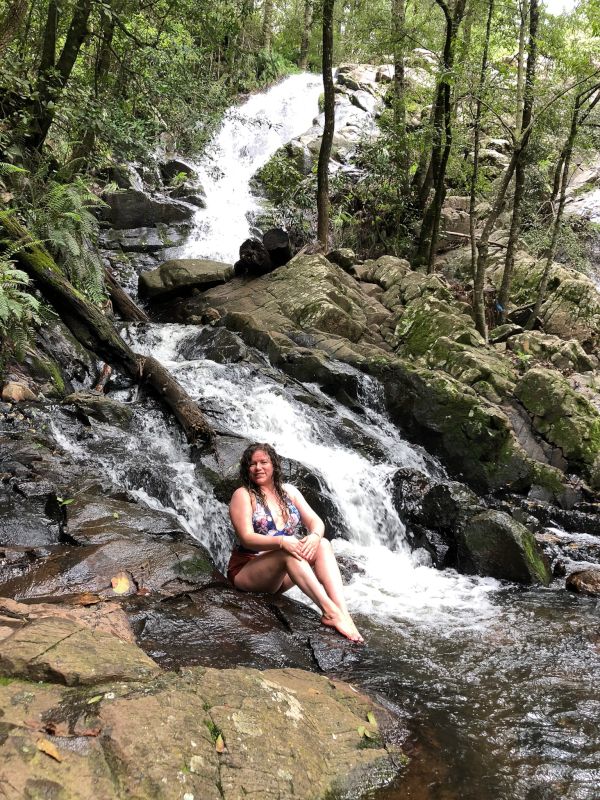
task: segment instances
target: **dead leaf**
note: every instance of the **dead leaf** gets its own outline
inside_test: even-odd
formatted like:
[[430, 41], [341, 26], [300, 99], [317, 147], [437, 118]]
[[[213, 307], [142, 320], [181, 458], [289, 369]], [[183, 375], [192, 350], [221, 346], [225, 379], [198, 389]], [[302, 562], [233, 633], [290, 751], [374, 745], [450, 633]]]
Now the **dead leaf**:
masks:
[[137, 595], [146, 596], [151, 594], [151, 590], [146, 587], [142, 587], [137, 591]]
[[90, 592], [85, 592], [75, 596], [71, 600], [72, 605], [78, 605], [87, 606], [103, 602], [102, 598], [99, 596]]
[[216, 739], [215, 744], [215, 749], [217, 753], [221, 753], [225, 752], [225, 746], [222, 734], [219, 734]]
[[127, 593], [130, 589], [130, 583], [128, 575], [124, 572], [120, 572], [115, 576], [111, 579], [111, 583], [113, 590], [116, 594], [123, 594]]
[[102, 694], [94, 696], [87, 701], [87, 704], [94, 704], [100, 702], [103, 698], [104, 696], [105, 695]]
[[42, 738], [37, 741], [37, 749], [43, 752], [58, 762], [62, 762], [63, 758], [58, 751], [55, 745], [47, 739]]

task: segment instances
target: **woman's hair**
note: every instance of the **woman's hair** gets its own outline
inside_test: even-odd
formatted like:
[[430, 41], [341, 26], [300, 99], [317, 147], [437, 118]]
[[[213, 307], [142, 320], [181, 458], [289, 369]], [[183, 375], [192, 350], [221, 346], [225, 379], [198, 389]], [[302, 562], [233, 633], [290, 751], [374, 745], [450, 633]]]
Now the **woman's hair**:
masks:
[[261, 451], [265, 452], [268, 456], [273, 466], [273, 482], [279, 505], [285, 521], [288, 517], [287, 494], [283, 487], [283, 473], [281, 459], [273, 447], [267, 443], [253, 443], [246, 448], [241, 457], [239, 477], [242, 484], [250, 493], [258, 497], [265, 506], [267, 505], [266, 500], [261, 488], [254, 483], [250, 476], [250, 463], [252, 458], [256, 452]]

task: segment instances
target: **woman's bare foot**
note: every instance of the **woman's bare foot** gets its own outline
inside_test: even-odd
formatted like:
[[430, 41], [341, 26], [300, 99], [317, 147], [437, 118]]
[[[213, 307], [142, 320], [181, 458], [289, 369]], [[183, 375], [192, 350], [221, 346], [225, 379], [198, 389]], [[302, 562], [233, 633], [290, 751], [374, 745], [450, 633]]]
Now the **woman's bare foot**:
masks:
[[345, 615], [340, 612], [339, 614], [323, 614], [321, 618], [322, 624], [336, 629], [339, 633], [347, 638], [351, 641], [358, 643], [364, 642], [364, 640], [356, 628], [354, 623], [349, 615]]

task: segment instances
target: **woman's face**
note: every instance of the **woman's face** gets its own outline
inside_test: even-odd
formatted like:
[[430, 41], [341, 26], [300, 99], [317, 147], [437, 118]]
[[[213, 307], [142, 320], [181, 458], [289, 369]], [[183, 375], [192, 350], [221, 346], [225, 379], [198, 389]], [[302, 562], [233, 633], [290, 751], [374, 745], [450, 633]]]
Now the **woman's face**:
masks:
[[273, 472], [273, 466], [270, 458], [268, 454], [262, 450], [258, 450], [252, 455], [249, 466], [249, 474], [252, 482], [259, 486], [267, 485], [272, 482]]

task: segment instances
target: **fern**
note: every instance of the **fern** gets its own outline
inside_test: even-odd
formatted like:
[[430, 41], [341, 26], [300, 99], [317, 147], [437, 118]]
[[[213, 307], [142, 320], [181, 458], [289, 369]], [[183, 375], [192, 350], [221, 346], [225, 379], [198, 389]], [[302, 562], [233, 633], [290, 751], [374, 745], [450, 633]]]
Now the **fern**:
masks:
[[10, 352], [18, 359], [22, 358], [33, 326], [40, 323], [39, 311], [40, 307], [39, 301], [26, 290], [29, 286], [29, 280], [27, 275], [16, 267], [10, 257], [14, 254], [14, 250], [6, 252], [0, 257], [0, 357]]

